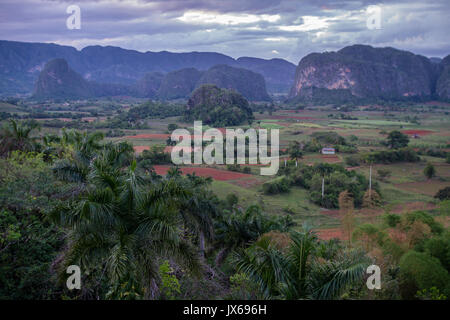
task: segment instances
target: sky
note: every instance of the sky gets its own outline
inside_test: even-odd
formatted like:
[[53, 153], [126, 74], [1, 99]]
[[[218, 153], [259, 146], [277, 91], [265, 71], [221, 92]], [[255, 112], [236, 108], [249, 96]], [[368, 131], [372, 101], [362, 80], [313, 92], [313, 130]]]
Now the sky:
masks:
[[[450, 53], [450, 0], [419, 1], [396, 0], [392, 1], [308, 0], [113, 0], [81, 0], [75, 1], [53, 0], [0, 0], [0, 39], [30, 42], [48, 42], [73, 46], [79, 49], [91, 45], [114, 46], [141, 51], [161, 51], [184, 52], [198, 51], [219, 52], [234, 57], [249, 56], [269, 59], [282, 58], [297, 64], [301, 58], [312, 52], [335, 51], [352, 44], [366, 44], [378, 47], [394, 47], [430, 57], [444, 57]], [[77, 5], [80, 9], [80, 29], [67, 28], [67, 21], [74, 11], [66, 12], [69, 5]]]

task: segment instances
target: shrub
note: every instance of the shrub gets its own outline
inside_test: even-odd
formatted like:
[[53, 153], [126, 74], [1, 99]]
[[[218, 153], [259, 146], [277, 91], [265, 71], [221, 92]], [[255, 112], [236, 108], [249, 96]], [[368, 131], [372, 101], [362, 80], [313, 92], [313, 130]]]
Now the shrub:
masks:
[[394, 228], [399, 224], [401, 220], [401, 216], [400, 215], [387, 213], [388, 214], [383, 215], [383, 219], [384, 221], [389, 227]]
[[276, 194], [288, 192], [290, 189], [290, 182], [288, 178], [284, 176], [275, 179], [267, 182], [263, 184], [263, 192], [268, 195], [272, 194]]
[[405, 147], [409, 144], [409, 140], [408, 136], [404, 134], [399, 131], [393, 131], [388, 134], [386, 145], [387, 144], [391, 149], [396, 149]]
[[168, 131], [171, 132], [177, 129], [178, 127], [178, 125], [173, 123], [169, 123], [171, 124], [168, 124]]
[[430, 163], [428, 163], [424, 170], [424, 175], [429, 179], [433, 178], [436, 174], [436, 170], [434, 166]]
[[450, 187], [446, 187], [438, 191], [434, 197], [442, 201], [446, 200], [450, 200]]
[[251, 174], [251, 168], [247, 166], [242, 168], [242, 172], [247, 174]]
[[447, 271], [450, 272], [450, 233], [446, 233], [445, 235], [429, 239], [423, 244], [424, 251], [433, 257], [437, 258]]
[[226, 196], [226, 202], [229, 208], [230, 206], [230, 208], [237, 204], [239, 199], [238, 198], [234, 193], [231, 193]]
[[377, 174], [380, 180], [384, 181], [386, 178], [390, 177], [391, 173], [392, 172], [388, 169], [383, 169], [381, 168], [377, 170]]
[[374, 152], [370, 153], [364, 156], [363, 160], [367, 163], [385, 163], [408, 162], [416, 162], [420, 161], [420, 158], [414, 150], [410, 148], [404, 148], [402, 149], [393, 150], [389, 150]]
[[352, 167], [361, 165], [360, 164], [361, 158], [359, 155], [350, 155], [352, 156], [347, 156], [345, 159], [346, 164]]
[[429, 226], [431, 230], [431, 232], [437, 234], [441, 234], [444, 230], [443, 226], [439, 222], [435, 221], [433, 217], [427, 213], [426, 213], [422, 211], [413, 211], [415, 212], [410, 212], [405, 215], [404, 218], [407, 225], [411, 226], [414, 222], [419, 221]]

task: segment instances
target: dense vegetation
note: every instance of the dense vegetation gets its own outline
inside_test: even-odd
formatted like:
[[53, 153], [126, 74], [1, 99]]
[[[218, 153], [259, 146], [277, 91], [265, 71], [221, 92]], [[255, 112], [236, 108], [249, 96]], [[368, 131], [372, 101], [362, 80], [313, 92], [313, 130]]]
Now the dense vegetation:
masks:
[[253, 115], [247, 100], [240, 94], [234, 91], [219, 88], [213, 85], [203, 85], [195, 90], [188, 102], [185, 117], [186, 121], [202, 120], [204, 124], [206, 124], [217, 127], [230, 126], [237, 125], [248, 122], [249, 124], [253, 119]]
[[[370, 190], [368, 178], [360, 171], [348, 170], [342, 164], [310, 163], [305, 158], [326, 146], [333, 146], [341, 153], [354, 151], [361, 146], [359, 137], [344, 137], [332, 131], [317, 130], [301, 141], [293, 140], [285, 152], [292, 158], [280, 167], [279, 176], [261, 183], [258, 196], [282, 200], [298, 190], [305, 194], [304, 203], [339, 213], [338, 219], [346, 240], [321, 240], [308, 223], [299, 226], [295, 210], [286, 205], [286, 210], [275, 213], [262, 201], [251, 204], [232, 193], [219, 198], [214, 192], [211, 179], [183, 174], [174, 166], [163, 177], [157, 174], [153, 166], [170, 163], [170, 156], [164, 152], [165, 145], [156, 143], [136, 157], [131, 144], [124, 142], [107, 142], [102, 133], [67, 130], [48, 132], [40, 129], [36, 121], [17, 122], [12, 120], [5, 123], [0, 134], [0, 297], [6, 299], [369, 299], [448, 299], [450, 239], [448, 231], [435, 216], [436, 211], [449, 212], [448, 187], [436, 193], [436, 209], [430, 213], [414, 210], [400, 214], [390, 213], [387, 205], [383, 216], [374, 216], [370, 223], [359, 223], [354, 209], [380, 207], [390, 195], [382, 190], [393, 172], [377, 167]], [[403, 143], [387, 148], [390, 137], [404, 139], [400, 134], [386, 134], [386, 142], [380, 141], [376, 148], [353, 155], [359, 163], [391, 163], [420, 160], [417, 153], [445, 158], [445, 147], [431, 149], [425, 146], [417, 152]], [[147, 125], [148, 119], [175, 116], [184, 111], [184, 105], [149, 102], [117, 113], [105, 121], [85, 125], [90, 129], [117, 121], [133, 128]], [[367, 265], [376, 264], [382, 268], [382, 290], [369, 292], [365, 284]], [[66, 267], [71, 264], [80, 265], [82, 272], [82, 289], [70, 291], [65, 287]], [[420, 176], [433, 179], [439, 172], [435, 162], [429, 165], [421, 161]], [[255, 168], [235, 164], [227, 166], [228, 170], [252, 174]], [[168, 118], [162, 129], [170, 132], [181, 124]], [[120, 134], [109, 127], [110, 135]]]

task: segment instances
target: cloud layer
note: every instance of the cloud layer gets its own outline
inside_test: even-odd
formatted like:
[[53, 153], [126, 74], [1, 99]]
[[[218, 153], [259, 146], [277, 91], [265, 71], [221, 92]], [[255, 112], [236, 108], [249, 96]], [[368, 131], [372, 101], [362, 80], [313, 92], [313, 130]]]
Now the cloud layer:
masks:
[[[134, 0], [92, 1], [34, 0], [2, 0], [0, 4], [0, 39], [17, 41], [48, 42], [74, 46], [80, 49], [89, 45], [110, 45], [142, 51], [217, 51], [234, 57], [251, 56], [266, 58], [284, 58], [296, 64], [305, 55], [311, 52], [332, 51], [356, 43], [369, 44], [375, 46], [391, 46], [429, 56], [443, 57], [450, 53], [450, 18], [450, 4], [448, 0], [422, 1], [408, 1], [398, 0], [386, 2], [339, 0], [335, 1], [257, 0], [160, 0], [154, 1]], [[69, 30], [66, 26], [67, 15], [66, 10], [71, 3], [81, 7], [81, 30]], [[368, 8], [375, 4], [380, 11], [380, 29], [367, 28], [367, 20], [374, 16]]]

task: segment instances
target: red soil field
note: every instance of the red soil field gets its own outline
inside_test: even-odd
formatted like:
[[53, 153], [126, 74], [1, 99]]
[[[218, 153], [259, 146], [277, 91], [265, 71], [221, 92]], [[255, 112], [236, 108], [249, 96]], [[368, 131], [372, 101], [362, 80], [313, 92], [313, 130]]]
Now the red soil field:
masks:
[[[252, 175], [235, 172], [220, 170], [212, 168], [198, 167], [181, 167], [182, 174], [192, 174], [195, 172], [196, 175], [204, 177], [211, 177], [216, 180], [223, 181], [234, 180], [247, 177], [252, 177]], [[156, 173], [160, 175], [165, 175], [171, 166], [164, 165], [155, 165], [154, 168]]]
[[332, 228], [328, 229], [321, 229], [315, 230], [316, 233], [321, 240], [329, 240], [335, 238], [342, 240], [346, 240], [347, 237], [345, 236], [340, 228]]
[[151, 148], [148, 146], [133, 146], [134, 151], [137, 153], [141, 153], [145, 150], [149, 150]]
[[427, 130], [403, 130], [402, 133], [410, 135], [414, 135], [415, 134], [424, 136], [422, 135], [428, 135], [433, 133], [433, 131]]

